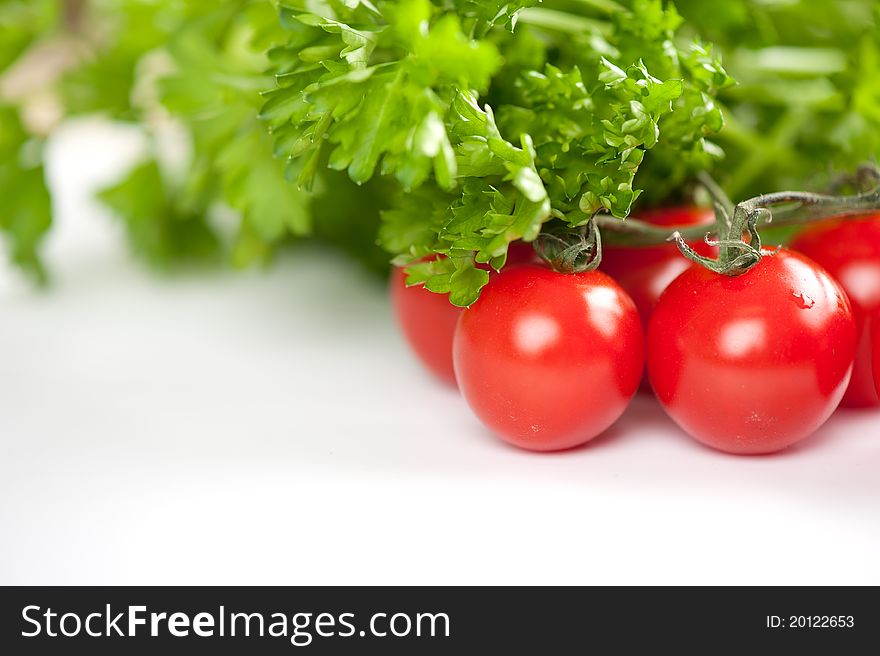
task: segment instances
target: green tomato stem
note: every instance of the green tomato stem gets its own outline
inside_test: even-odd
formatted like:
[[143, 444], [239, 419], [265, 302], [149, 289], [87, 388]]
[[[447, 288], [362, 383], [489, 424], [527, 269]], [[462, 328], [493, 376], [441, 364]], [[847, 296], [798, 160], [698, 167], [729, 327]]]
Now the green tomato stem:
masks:
[[583, 226], [579, 228], [564, 226], [552, 227], [540, 233], [534, 243], [535, 252], [556, 271], [563, 273], [579, 273], [595, 270], [600, 265], [602, 257], [602, 237], [597, 218], [593, 217]]
[[[741, 275], [758, 264], [762, 256], [762, 243], [758, 228], [772, 222], [779, 225], [802, 225], [835, 217], [848, 217], [880, 210], [880, 170], [872, 165], [864, 165], [853, 174], [842, 179], [831, 189], [838, 190], [846, 185], [854, 185], [866, 191], [848, 195], [787, 191], [765, 194], [741, 202], [734, 206], [721, 189], [707, 174], [699, 174], [698, 179], [714, 199], [716, 219], [714, 234], [703, 226], [660, 227], [635, 219], [618, 220], [608, 216], [594, 216], [594, 223], [604, 231], [608, 242], [615, 245], [636, 246], [649, 246], [673, 241], [685, 257], [715, 272], [729, 276]], [[699, 255], [687, 243], [700, 239], [719, 247], [719, 258], [713, 259]]]

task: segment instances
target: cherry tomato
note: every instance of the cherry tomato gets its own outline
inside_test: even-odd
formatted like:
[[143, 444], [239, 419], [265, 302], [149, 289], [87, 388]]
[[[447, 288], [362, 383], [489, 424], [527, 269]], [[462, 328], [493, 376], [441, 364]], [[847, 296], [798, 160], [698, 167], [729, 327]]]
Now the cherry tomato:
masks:
[[[611, 276], [629, 293], [636, 305], [645, 327], [661, 294], [674, 279], [691, 265], [690, 261], [681, 254], [673, 242], [656, 246], [640, 247], [607, 247], [603, 249], [603, 256], [600, 268]], [[715, 219], [713, 209], [693, 206], [665, 208], [643, 212], [634, 218], [659, 226], [693, 226], [700, 225], [713, 226]], [[699, 253], [706, 256], [716, 255], [717, 249], [700, 240], [688, 243]]]
[[648, 331], [648, 369], [653, 389], [666, 411], [686, 432], [705, 444], [728, 453], [755, 454], [779, 451], [815, 432], [835, 410], [848, 384], [856, 348], [856, 328], [849, 300], [837, 282], [819, 266], [800, 254], [783, 249], [766, 255], [755, 268], [738, 277], [723, 276], [696, 265], [679, 276], [666, 290], [655, 309]]
[[[456, 385], [452, 359], [452, 343], [455, 326], [462, 309], [451, 304], [446, 295], [431, 292], [420, 286], [406, 287], [406, 275], [401, 268], [392, 271], [389, 285], [393, 309], [402, 333], [410, 347], [422, 363], [440, 380], [452, 385]], [[531, 244], [520, 242], [510, 244], [506, 266], [529, 261], [536, 257]]]
[[[692, 264], [688, 259], [683, 257], [674, 243], [643, 247], [604, 247], [600, 268], [616, 280], [632, 298], [637, 308], [645, 330], [658, 300], [665, 289], [672, 281]], [[705, 225], [708, 231], [715, 221], [713, 209], [693, 206], [681, 206], [645, 211], [634, 218], [659, 226], [682, 226]], [[703, 240], [688, 242], [699, 254], [707, 256], [717, 255], [717, 248], [710, 246]], [[646, 372], [640, 388], [644, 392], [651, 392]]]
[[407, 342], [420, 361], [439, 379], [451, 385], [456, 385], [452, 361], [451, 347], [455, 326], [462, 309], [451, 305], [446, 295], [433, 293], [420, 286], [406, 287], [406, 275], [403, 269], [398, 268], [392, 271], [390, 286], [392, 305], [400, 328]]
[[880, 309], [880, 213], [860, 218], [840, 218], [812, 226], [798, 236], [791, 244], [791, 248], [805, 254], [822, 266], [839, 281], [851, 300], [859, 332], [859, 343], [853, 375], [842, 404], [849, 407], [867, 407], [880, 405], [880, 396], [875, 388], [872, 371], [871, 319]]
[[475, 304], [463, 312], [456, 330], [453, 350], [456, 374], [463, 396], [479, 419], [504, 440], [519, 447], [539, 451], [561, 450], [583, 444], [604, 431], [622, 414], [636, 390], [642, 370], [644, 354], [643, 332], [634, 303], [618, 284], [600, 271], [562, 275], [543, 265], [525, 264], [506, 269], [492, 278]]

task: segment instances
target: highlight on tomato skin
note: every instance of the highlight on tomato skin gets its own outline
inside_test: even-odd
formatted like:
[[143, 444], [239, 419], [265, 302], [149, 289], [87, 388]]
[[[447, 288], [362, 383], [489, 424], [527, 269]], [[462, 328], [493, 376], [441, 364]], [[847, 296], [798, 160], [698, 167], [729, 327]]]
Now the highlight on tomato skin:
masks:
[[[452, 386], [456, 385], [452, 356], [452, 345], [455, 325], [463, 309], [452, 305], [446, 295], [431, 292], [420, 286], [407, 287], [405, 270], [395, 267], [391, 273], [389, 284], [392, 308], [401, 332], [410, 348], [420, 362], [439, 380]], [[536, 256], [530, 243], [514, 242], [509, 245], [507, 266], [535, 260]]]
[[713, 448], [733, 454], [765, 454], [785, 449], [814, 433], [835, 411], [849, 382], [856, 350], [856, 326], [850, 303], [842, 288], [825, 270], [801, 254], [785, 249], [767, 252], [757, 267], [737, 277], [722, 276], [699, 266], [690, 268], [672, 283], [660, 299], [650, 322], [647, 341], [649, 375], [658, 400], [673, 420], [695, 439]]
[[859, 332], [859, 345], [852, 379], [841, 405], [858, 408], [875, 407], [880, 405], [880, 395], [875, 387], [872, 369], [871, 319], [880, 311], [880, 213], [859, 217], [847, 217], [819, 223], [806, 229], [793, 240], [790, 247], [804, 254], [822, 266], [839, 281], [851, 300]]
[[558, 273], [543, 265], [525, 264], [507, 268], [490, 280], [475, 304], [463, 312], [456, 328], [453, 350], [456, 376], [466, 402], [483, 424], [506, 442], [525, 449], [537, 451], [563, 450], [583, 444], [599, 435], [619, 418], [635, 393], [642, 372], [644, 357], [644, 336], [634, 302], [616, 282], [600, 271], [571, 274]]

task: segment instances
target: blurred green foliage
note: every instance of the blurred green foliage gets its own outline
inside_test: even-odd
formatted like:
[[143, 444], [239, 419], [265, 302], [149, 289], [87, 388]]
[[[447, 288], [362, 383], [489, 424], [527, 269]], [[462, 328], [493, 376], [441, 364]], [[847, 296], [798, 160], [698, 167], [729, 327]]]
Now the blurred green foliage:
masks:
[[[675, 7], [657, 0], [546, 0], [538, 2], [283, 0], [0, 0], [0, 230], [7, 236], [12, 259], [37, 279], [45, 278], [38, 247], [51, 222], [51, 201], [43, 173], [42, 147], [53, 128], [33, 121], [29, 98], [8, 91], [7, 79], [26, 63], [33, 87], [57, 103], [61, 117], [95, 113], [140, 125], [151, 146], [146, 158], [98, 197], [124, 222], [133, 250], [154, 264], [224, 259], [239, 267], [270, 261], [277, 248], [308, 238], [332, 244], [376, 271], [384, 271], [390, 255], [407, 264], [436, 252], [450, 257], [413, 266], [411, 278], [466, 305], [486, 280], [474, 262], [502, 263], [510, 240], [533, 237], [547, 220], [580, 226], [598, 208], [623, 218], [635, 206], [689, 201], [696, 172], [709, 170], [734, 200], [784, 188], [822, 189], [834, 175], [875, 157], [880, 149], [880, 4], [871, 0], [676, 0]], [[184, 165], [171, 166], [162, 152], [160, 133], [171, 122], [183, 128], [188, 152]], [[228, 209], [238, 218], [228, 236], [213, 217]]]

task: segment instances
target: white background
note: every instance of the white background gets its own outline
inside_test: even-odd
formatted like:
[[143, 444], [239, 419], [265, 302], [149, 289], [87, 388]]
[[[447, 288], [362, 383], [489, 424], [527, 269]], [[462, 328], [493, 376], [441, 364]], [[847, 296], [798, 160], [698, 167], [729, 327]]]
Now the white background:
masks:
[[95, 184], [111, 182], [138, 155], [139, 139], [126, 130], [88, 121], [66, 128], [51, 144], [50, 172], [57, 197], [57, 226], [45, 249], [55, 282], [46, 291], [34, 291], [8, 268], [0, 277], [0, 584], [880, 584], [880, 413], [840, 412], [816, 436], [782, 455], [756, 458], [728, 457], [699, 446], [674, 427], [651, 399], [639, 398], [611, 431], [583, 449], [542, 456], [518, 451], [495, 440], [474, 420], [456, 392], [434, 383], [416, 364], [396, 333], [383, 286], [334, 254], [305, 249], [293, 253], [268, 271], [191, 273], [170, 278], [146, 270], [130, 260], [118, 223], [89, 198]]

